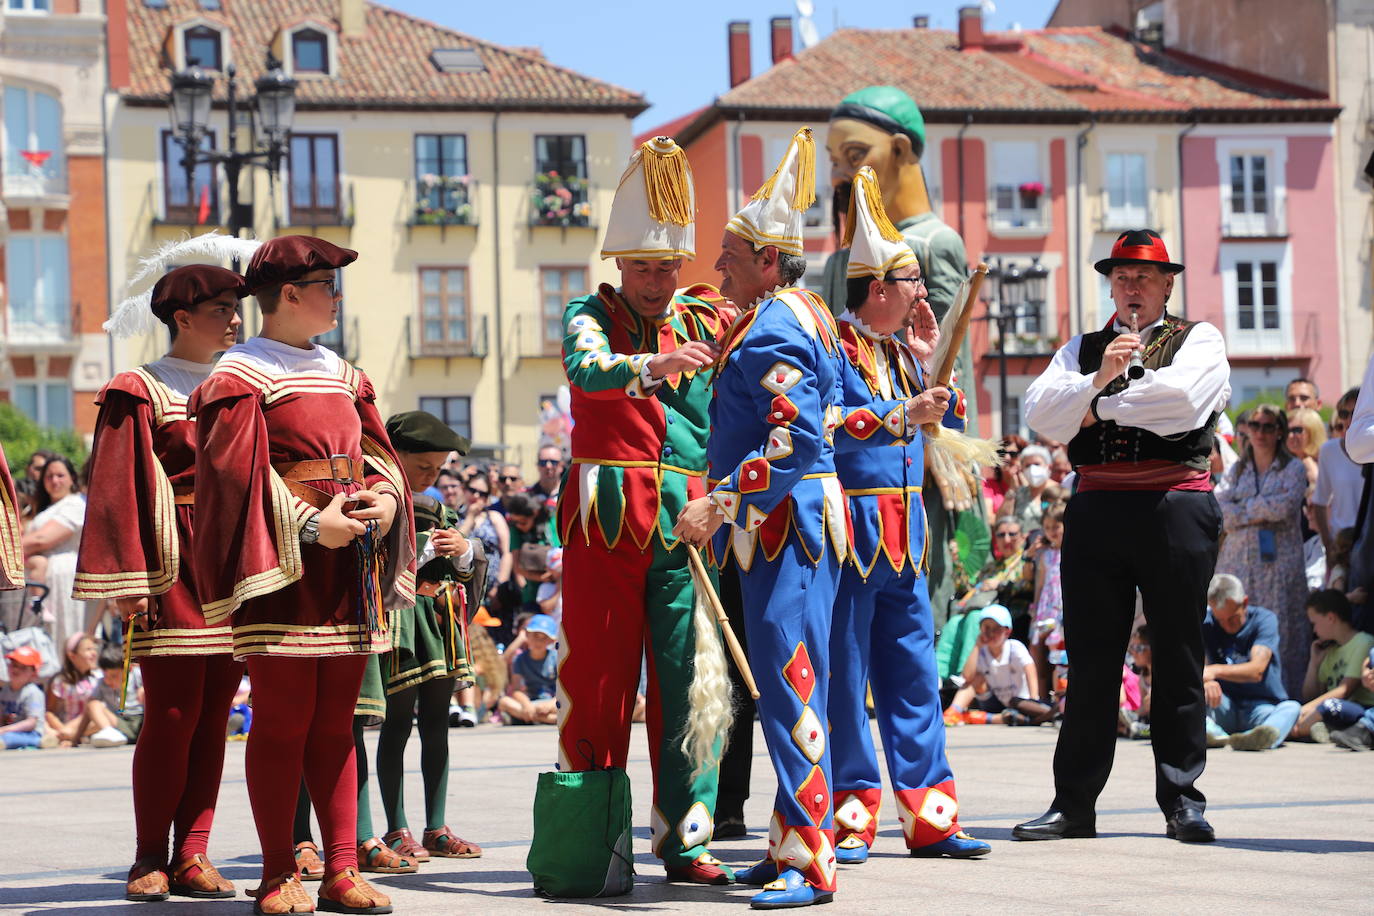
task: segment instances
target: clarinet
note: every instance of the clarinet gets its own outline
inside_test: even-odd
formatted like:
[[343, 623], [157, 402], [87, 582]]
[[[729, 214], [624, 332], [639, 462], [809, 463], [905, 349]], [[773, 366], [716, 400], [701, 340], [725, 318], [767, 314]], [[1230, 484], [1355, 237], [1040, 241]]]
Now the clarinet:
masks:
[[[1140, 349], [1136, 349], [1132, 354], [1126, 370], [1127, 377], [1131, 380], [1137, 380], [1143, 377], [1145, 370]], [[1131, 309], [1131, 332], [1139, 336], [1138, 321], [1138, 313], [1137, 309]]]

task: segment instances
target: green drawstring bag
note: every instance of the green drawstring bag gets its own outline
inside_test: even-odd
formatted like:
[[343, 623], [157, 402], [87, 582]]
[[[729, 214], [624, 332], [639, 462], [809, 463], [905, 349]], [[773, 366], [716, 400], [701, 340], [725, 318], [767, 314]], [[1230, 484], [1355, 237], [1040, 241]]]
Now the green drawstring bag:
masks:
[[633, 884], [630, 783], [625, 769], [618, 768], [580, 772], [544, 772], [539, 775], [534, 806], [534, 834], [526, 865], [532, 876], [536, 892], [546, 897], [575, 898], [615, 896], [629, 893]]

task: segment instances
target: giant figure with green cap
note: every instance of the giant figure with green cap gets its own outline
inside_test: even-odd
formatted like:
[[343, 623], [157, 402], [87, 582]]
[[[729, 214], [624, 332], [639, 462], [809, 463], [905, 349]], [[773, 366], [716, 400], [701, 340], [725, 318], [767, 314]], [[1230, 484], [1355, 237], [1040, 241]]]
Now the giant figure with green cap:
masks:
[[[697, 609], [686, 548], [672, 532], [674, 518], [689, 499], [704, 492], [709, 404], [721, 337], [733, 312], [714, 288], [703, 285], [677, 291], [682, 260], [694, 257], [694, 200], [691, 174], [685, 152], [669, 137], [654, 137], [635, 150], [615, 195], [601, 256], [615, 259], [622, 281], [569, 302], [564, 317], [564, 362], [571, 389], [572, 465], [558, 505], [559, 530], [565, 546], [558, 684], [559, 769], [565, 773], [625, 767], [641, 661], [647, 658], [647, 723], [654, 782], [651, 849], [664, 863], [669, 881], [724, 885], [734, 880], [731, 871], [710, 855], [720, 741], [728, 729], [730, 685], [716, 624]], [[602, 842], [589, 823], [584, 834], [553, 836], [541, 831], [537, 818], [532, 862], [542, 861], [549, 844]], [[559, 895], [532, 867], [540, 891]], [[598, 895], [626, 892], [609, 884]]]
[[[871, 167], [882, 190], [885, 212], [916, 255], [928, 290], [928, 301], [938, 322], [949, 312], [969, 271], [965, 245], [957, 232], [934, 213], [921, 164], [926, 142], [925, 119], [909, 94], [893, 86], [870, 86], [846, 96], [832, 112], [826, 144], [832, 167], [832, 183], [836, 192], [836, 212], [846, 212], [855, 174], [864, 166]], [[929, 528], [928, 583], [936, 627], [943, 626], [954, 589], [953, 569], [943, 545], [956, 538], [960, 541], [961, 561], [969, 571], [979, 569], [989, 547], [980, 494], [946, 500], [946, 488], [952, 493], [964, 485], [960, 482], [939, 480], [924, 491]], [[823, 286], [827, 302], [838, 315], [844, 308], [850, 251], [838, 250], [826, 263]], [[978, 429], [972, 353], [966, 338], [955, 365], [955, 379], [970, 395], [967, 404], [967, 428]], [[955, 507], [956, 502], [970, 506], [962, 511]]]

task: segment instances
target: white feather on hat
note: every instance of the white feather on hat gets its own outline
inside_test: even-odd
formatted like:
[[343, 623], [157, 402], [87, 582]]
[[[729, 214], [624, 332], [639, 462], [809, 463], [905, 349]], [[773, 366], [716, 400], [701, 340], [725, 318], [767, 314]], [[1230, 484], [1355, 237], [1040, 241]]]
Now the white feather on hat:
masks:
[[917, 263], [916, 255], [886, 214], [875, 172], [871, 167], [865, 166], [855, 175], [846, 225], [846, 234], [842, 247], [851, 248], [847, 276], [852, 279], [870, 276], [882, 279], [889, 271]]
[[815, 148], [811, 127], [804, 127], [797, 131], [775, 172], [755, 193], [748, 204], [728, 222], [726, 229], [749, 242], [756, 250], [771, 245], [784, 253], [800, 256], [804, 253], [803, 242], [804, 214], [815, 202]]
[[695, 257], [695, 234], [694, 225], [695, 203], [692, 173], [684, 150], [671, 137], [657, 136], [643, 143], [633, 154], [620, 180], [611, 210], [601, 257], [655, 260]]
[[169, 268], [186, 259], [249, 259], [262, 243], [258, 240], [236, 238], [213, 230], [205, 234], [165, 243], [150, 255], [139, 260], [139, 267], [126, 283], [126, 293], [150, 277], [152, 281], [144, 291], [127, 297], [113, 310], [110, 318], [101, 326], [115, 338], [123, 338], [151, 332], [157, 327], [158, 322], [151, 309], [152, 290], [157, 281]]

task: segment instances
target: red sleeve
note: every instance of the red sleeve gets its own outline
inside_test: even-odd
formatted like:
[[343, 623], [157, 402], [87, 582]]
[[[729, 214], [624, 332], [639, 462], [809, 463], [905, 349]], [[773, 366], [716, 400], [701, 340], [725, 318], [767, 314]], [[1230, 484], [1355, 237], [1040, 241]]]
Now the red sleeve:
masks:
[[0, 589], [18, 588], [24, 584], [24, 568], [20, 527], [15, 489], [2, 448], [0, 450]]
[[223, 623], [244, 601], [280, 590], [301, 578], [303, 570], [298, 532], [306, 519], [270, 463], [268, 434], [258, 391], [239, 378], [217, 371], [201, 384], [193, 395], [189, 410], [197, 419], [196, 517], [218, 521], [200, 528], [194, 540], [192, 565], [206, 618], [210, 624]]
[[415, 597], [416, 567], [416, 541], [411, 488], [405, 480], [398, 458], [385, 430], [385, 425], [375, 405], [375, 392], [369, 379], [359, 370], [356, 404], [362, 426], [361, 450], [366, 464], [364, 481], [369, 488], [381, 493], [389, 493], [396, 498], [398, 510], [387, 540], [387, 564], [383, 571], [382, 582], [385, 607], [392, 609], [414, 606]]
[[141, 380], [127, 373], [117, 377], [96, 398], [100, 406], [90, 464], [84, 531], [91, 533], [81, 539], [73, 597], [84, 600], [158, 595], [166, 592], [176, 581], [179, 568], [179, 546], [172, 487], [157, 456], [153, 440], [155, 416], [149, 392]]

